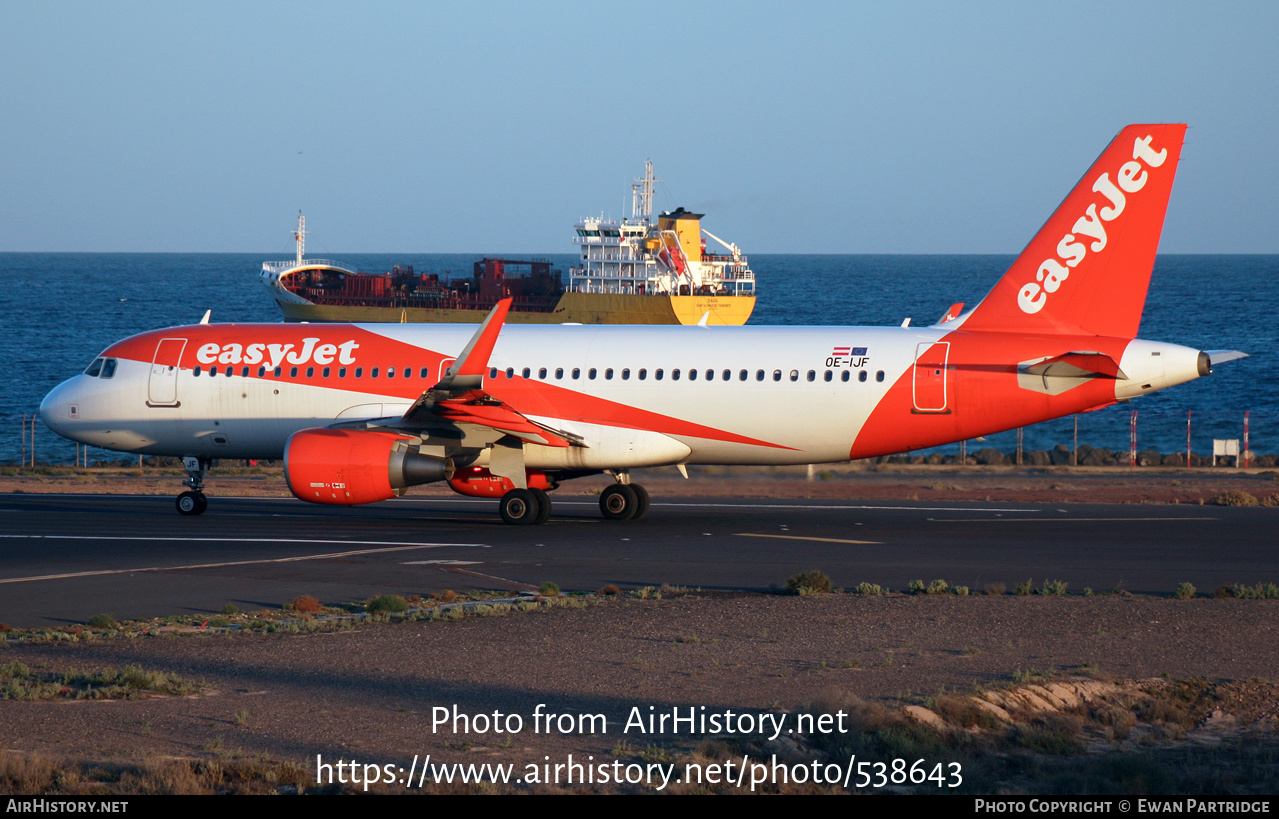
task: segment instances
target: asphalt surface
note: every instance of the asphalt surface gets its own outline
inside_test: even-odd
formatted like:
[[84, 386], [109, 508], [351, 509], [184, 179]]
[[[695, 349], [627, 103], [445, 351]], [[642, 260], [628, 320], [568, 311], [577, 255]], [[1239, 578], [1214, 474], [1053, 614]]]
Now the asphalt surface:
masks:
[[596, 590], [611, 583], [626, 588], [668, 584], [713, 590], [767, 590], [797, 572], [818, 568], [844, 588], [865, 581], [903, 590], [912, 579], [941, 579], [979, 591], [992, 584], [1065, 580], [1071, 589], [1166, 594], [1187, 580], [1204, 592], [1223, 584], [1279, 581], [1279, 540], [1274, 533], [1278, 509], [1204, 506], [927, 502], [867, 503], [832, 501], [655, 498], [643, 521], [605, 522], [591, 496], [558, 495], [548, 524], [516, 528], [500, 522], [494, 501], [463, 498], [409, 498], [358, 508], [322, 508], [291, 499], [213, 497], [203, 517], [180, 517], [167, 497], [13, 494], [0, 495], [0, 623], [25, 627], [83, 622], [99, 612], [123, 619], [219, 610], [229, 602], [242, 609], [278, 606], [304, 593], [334, 604], [386, 593], [423, 594], [448, 588], [525, 589], [552, 580], [565, 590]]

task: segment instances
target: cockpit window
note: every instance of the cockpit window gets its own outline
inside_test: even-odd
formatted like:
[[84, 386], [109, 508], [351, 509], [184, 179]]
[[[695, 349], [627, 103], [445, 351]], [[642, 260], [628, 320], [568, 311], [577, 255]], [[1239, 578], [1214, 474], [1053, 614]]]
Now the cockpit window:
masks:
[[101, 377], [105, 379], [112, 378], [116, 372], [117, 360], [113, 358], [109, 358], [104, 360]]
[[93, 377], [99, 377], [101, 372], [104, 360], [103, 358], [96, 358], [83, 373]]

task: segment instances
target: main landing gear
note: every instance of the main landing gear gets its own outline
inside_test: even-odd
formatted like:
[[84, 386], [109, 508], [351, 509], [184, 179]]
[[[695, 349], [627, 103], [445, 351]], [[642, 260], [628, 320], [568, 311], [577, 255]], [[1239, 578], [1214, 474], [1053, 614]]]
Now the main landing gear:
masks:
[[500, 501], [500, 513], [506, 523], [517, 525], [543, 524], [549, 517], [552, 505], [548, 493], [539, 489], [524, 489], [516, 488], [505, 493]]
[[[627, 473], [614, 473], [619, 482], [606, 488], [600, 495], [600, 508], [605, 520], [635, 520], [644, 516], [649, 506], [649, 494], [642, 486], [630, 483]], [[508, 491], [501, 497], [499, 507], [500, 514], [506, 523], [516, 525], [533, 525], [545, 523], [551, 514], [552, 503], [547, 493], [540, 489], [528, 489], [516, 488]]]
[[211, 463], [208, 459], [202, 459], [194, 457], [183, 457], [183, 463], [188, 475], [183, 484], [190, 489], [179, 494], [176, 499], [176, 509], [182, 515], [187, 516], [200, 515], [207, 509], [208, 501], [204, 494], [204, 478], [207, 473]]

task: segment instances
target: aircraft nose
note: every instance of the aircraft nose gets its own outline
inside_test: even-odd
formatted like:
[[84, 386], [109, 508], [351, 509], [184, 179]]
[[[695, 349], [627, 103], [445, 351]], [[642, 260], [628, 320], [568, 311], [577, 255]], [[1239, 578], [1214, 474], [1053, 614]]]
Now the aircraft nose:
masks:
[[39, 408], [39, 414], [41, 419], [50, 430], [65, 437], [68, 423], [78, 415], [78, 406], [73, 400], [74, 387], [71, 385], [74, 379], [62, 383], [49, 392], [42, 401]]

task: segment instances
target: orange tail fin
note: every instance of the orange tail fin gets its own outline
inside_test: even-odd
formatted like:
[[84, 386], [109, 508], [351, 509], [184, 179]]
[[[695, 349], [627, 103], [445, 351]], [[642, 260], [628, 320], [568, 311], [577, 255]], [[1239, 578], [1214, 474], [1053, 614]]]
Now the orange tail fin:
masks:
[[1022, 252], [997, 285], [964, 321], [963, 330], [1088, 334], [1133, 338], [1138, 330], [1168, 202], [1186, 130], [1185, 124], [1130, 125], [1119, 133]]

